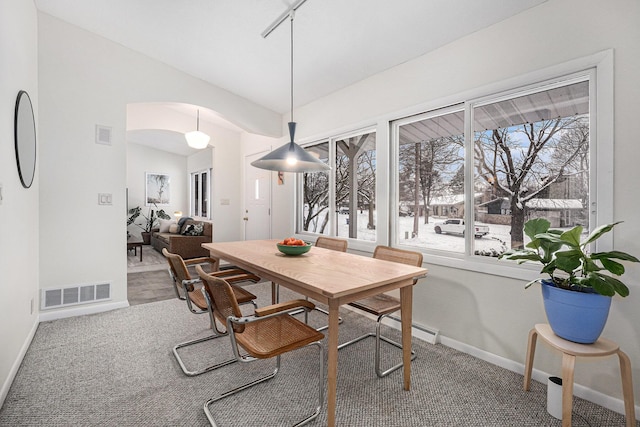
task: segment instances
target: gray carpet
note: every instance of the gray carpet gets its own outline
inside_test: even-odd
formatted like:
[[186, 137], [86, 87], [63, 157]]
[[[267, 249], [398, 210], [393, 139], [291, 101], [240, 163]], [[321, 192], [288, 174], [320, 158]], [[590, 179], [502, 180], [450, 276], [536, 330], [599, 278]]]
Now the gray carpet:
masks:
[[[184, 376], [171, 353], [172, 345], [208, 334], [206, 316], [189, 314], [184, 302], [173, 299], [92, 315], [41, 323], [0, 412], [0, 426], [208, 426], [202, 407], [208, 398], [269, 371], [273, 365], [268, 361], [232, 365], [192, 378]], [[546, 386], [534, 381], [530, 392], [522, 391], [522, 376], [497, 367], [441, 345], [431, 345], [414, 339], [418, 357], [413, 363], [411, 392], [402, 392], [402, 373], [398, 371], [383, 379], [376, 378], [373, 365], [373, 340], [367, 340], [339, 352], [338, 404], [337, 417], [339, 426], [561, 426], [560, 422], [546, 413]], [[271, 426], [290, 425], [314, 409], [316, 395], [317, 361], [313, 347], [283, 356], [283, 366], [277, 377], [211, 407], [221, 426]], [[624, 416], [577, 398], [574, 404], [574, 426], [624, 426]], [[227, 338], [202, 343], [191, 351], [183, 351], [186, 364], [192, 368], [231, 356]], [[340, 328], [340, 342], [374, 329], [374, 322], [350, 311], [342, 310], [343, 323]], [[246, 286], [260, 297], [260, 305], [267, 305], [271, 288], [265, 283]], [[310, 426], [326, 425], [326, 402], [322, 413]], [[316, 311], [311, 322], [317, 325], [327, 319]], [[397, 357], [398, 353], [385, 347], [385, 364], [390, 364], [389, 355]], [[282, 300], [293, 296], [282, 288]]]

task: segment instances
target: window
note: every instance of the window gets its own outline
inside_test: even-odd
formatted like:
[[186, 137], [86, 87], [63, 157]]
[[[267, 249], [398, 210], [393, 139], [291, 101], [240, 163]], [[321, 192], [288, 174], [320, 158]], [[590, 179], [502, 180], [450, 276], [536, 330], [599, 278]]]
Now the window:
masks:
[[594, 150], [590, 142], [590, 73], [583, 73], [578, 77], [489, 97], [395, 121], [392, 128], [396, 158], [395, 187], [396, 200], [394, 240], [399, 244], [426, 250], [437, 250], [452, 254], [496, 257], [509, 248], [521, 247], [527, 243], [523, 235], [523, 225], [529, 218], [546, 217], [554, 228], [569, 228], [579, 224], [588, 230], [591, 223], [589, 209]]
[[397, 226], [399, 243], [419, 248], [448, 250], [463, 253], [465, 241], [458, 236], [441, 235], [437, 231], [439, 222], [450, 217], [463, 218], [464, 211], [464, 110], [460, 107], [430, 113], [396, 122], [398, 146], [398, 199]]
[[335, 199], [338, 212], [343, 213], [336, 223], [336, 236], [345, 237], [370, 241], [376, 241], [376, 215], [375, 196], [376, 184], [376, 164], [375, 133], [371, 132], [336, 140], [335, 189]]
[[[525, 221], [531, 218], [542, 217], [548, 219], [554, 228], [570, 228], [580, 224], [588, 231], [590, 222], [588, 213], [589, 197], [589, 81], [585, 80], [511, 97], [501, 100], [473, 105], [474, 186], [480, 196], [474, 200], [475, 221], [491, 226], [491, 238], [500, 243], [503, 249], [524, 247], [525, 242], [523, 228]], [[491, 254], [492, 245], [475, 244], [479, 254]]]
[[332, 170], [325, 172], [303, 173], [301, 182], [299, 210], [300, 214], [298, 230], [305, 232], [337, 236], [368, 241], [376, 241], [376, 132], [368, 131], [333, 139], [304, 148], [327, 162], [333, 158]]
[[209, 194], [211, 186], [210, 185], [210, 170], [205, 170], [191, 173], [191, 190], [190, 195], [191, 199], [190, 204], [190, 216], [210, 219], [210, 198]]
[[[301, 230], [313, 233], [322, 234], [329, 234], [328, 224], [330, 219], [329, 194], [329, 172], [302, 173], [302, 213]], [[324, 142], [304, 149], [328, 163], [329, 142]]]

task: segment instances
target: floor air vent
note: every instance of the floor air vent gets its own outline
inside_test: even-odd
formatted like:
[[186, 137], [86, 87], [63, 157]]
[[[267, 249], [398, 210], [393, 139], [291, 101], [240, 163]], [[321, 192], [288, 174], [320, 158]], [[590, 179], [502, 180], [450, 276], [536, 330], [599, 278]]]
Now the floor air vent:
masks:
[[63, 306], [76, 305], [111, 299], [110, 293], [111, 283], [105, 283], [84, 285], [55, 289], [46, 289], [42, 291], [41, 305], [41, 309], [59, 308]]

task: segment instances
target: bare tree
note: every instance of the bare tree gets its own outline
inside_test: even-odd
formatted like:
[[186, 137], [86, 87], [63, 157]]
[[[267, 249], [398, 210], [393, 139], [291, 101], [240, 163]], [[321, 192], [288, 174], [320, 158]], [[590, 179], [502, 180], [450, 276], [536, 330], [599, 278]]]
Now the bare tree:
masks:
[[[356, 238], [358, 223], [357, 219], [358, 203], [358, 195], [362, 194], [359, 189], [359, 176], [363, 171], [367, 171], [367, 163], [362, 161], [361, 157], [366, 151], [367, 144], [375, 143], [375, 133], [369, 133], [337, 141], [338, 154], [336, 160], [336, 203], [343, 203], [348, 201], [349, 205], [349, 237]], [[366, 181], [371, 185], [375, 186], [375, 179]], [[375, 164], [369, 164], [374, 168], [373, 173], [375, 177]]]
[[[580, 128], [584, 129], [586, 116], [578, 116], [543, 121], [505, 128], [495, 129], [476, 133], [474, 146], [476, 174], [481, 179], [509, 198], [511, 213], [511, 248], [519, 248], [523, 246], [523, 231], [526, 204], [530, 200], [540, 195], [554, 183], [566, 175], [569, 170], [578, 174], [576, 161], [588, 148], [588, 133], [575, 131]], [[567, 138], [571, 138], [572, 144], [566, 142]], [[575, 141], [571, 134], [579, 136]]]
[[420, 210], [420, 206], [424, 205], [424, 224], [428, 223], [429, 212], [427, 208], [430, 204], [433, 197], [449, 192], [449, 182], [459, 168], [458, 164], [462, 163], [461, 150], [464, 144], [462, 135], [439, 138], [427, 141], [420, 141], [402, 144], [399, 151], [399, 175], [401, 200], [412, 200], [414, 207], [414, 220], [412, 236], [416, 238], [418, 234]]
[[[326, 172], [317, 172], [315, 173], [303, 173], [303, 191], [304, 205], [307, 209], [303, 214], [303, 230], [308, 231], [313, 231], [322, 234], [328, 222], [328, 205], [329, 186], [328, 175]], [[318, 220], [322, 217], [322, 223], [318, 226]]]

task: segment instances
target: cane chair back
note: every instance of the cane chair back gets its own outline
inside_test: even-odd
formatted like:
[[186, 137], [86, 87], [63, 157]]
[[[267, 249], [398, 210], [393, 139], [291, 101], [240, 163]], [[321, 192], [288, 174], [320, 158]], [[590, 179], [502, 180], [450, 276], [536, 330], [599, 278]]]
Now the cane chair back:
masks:
[[348, 244], [348, 241], [344, 239], [334, 238], [322, 236], [319, 236], [316, 241], [315, 246], [323, 248], [342, 252], [346, 252]]

